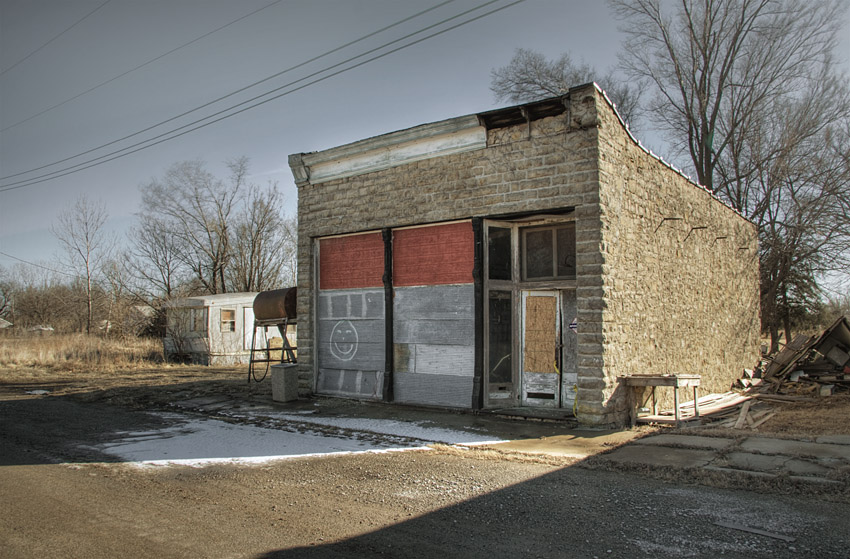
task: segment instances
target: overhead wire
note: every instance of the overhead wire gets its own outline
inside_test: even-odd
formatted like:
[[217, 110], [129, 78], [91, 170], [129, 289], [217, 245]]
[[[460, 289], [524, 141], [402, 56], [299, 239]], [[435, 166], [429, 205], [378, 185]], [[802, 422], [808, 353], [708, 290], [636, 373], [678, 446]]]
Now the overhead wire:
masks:
[[[397, 21], [337, 47], [292, 66], [219, 97], [133, 133], [68, 157], [24, 171], [0, 177], [1, 181], [31, 173], [75, 159], [137, 136], [193, 113], [285, 74], [307, 65], [404, 23], [421, 16], [455, 1], [456, 0], [446, 0], [438, 4]], [[42, 178], [51, 174], [47, 173], [38, 177], [33, 177], [4, 186], [12, 186], [21, 182]], [[101, 157], [107, 157], [115, 153], [114, 152]], [[65, 170], [55, 171], [60, 172]]]
[[291, 86], [332, 69], [387, 47], [442, 24], [499, 1], [491, 0], [481, 5], [410, 34], [370, 50], [280, 87], [177, 128], [110, 153], [70, 167], [0, 187], [0, 192], [23, 188], [58, 178], [103, 164], [174, 139], [208, 126], [321, 82], [417, 44], [481, 19], [525, 1], [517, 0], [441, 30], [435, 32], [332, 73], [308, 82], [297, 87], [207, 122], [203, 122], [241, 106]]
[[207, 37], [273, 6], [284, 0], [275, 0], [275, 1], [203, 34], [185, 43], [113, 77], [106, 80], [77, 94], [13, 124], [1, 129], [0, 132], [4, 132], [45, 114], [117, 80], [195, 43]]
[[0, 251], [0, 254], [9, 258], [25, 264], [39, 268], [59, 274], [65, 275], [71, 277], [76, 277], [76, 275], [58, 270], [39, 264], [25, 260], [7, 253], [3, 251]]
[[49, 45], [66, 33], [91, 16], [102, 8], [112, 0], [106, 0], [70, 26], [36, 49], [4, 70], [0, 71], [0, 76], [1, 76], [19, 65]]

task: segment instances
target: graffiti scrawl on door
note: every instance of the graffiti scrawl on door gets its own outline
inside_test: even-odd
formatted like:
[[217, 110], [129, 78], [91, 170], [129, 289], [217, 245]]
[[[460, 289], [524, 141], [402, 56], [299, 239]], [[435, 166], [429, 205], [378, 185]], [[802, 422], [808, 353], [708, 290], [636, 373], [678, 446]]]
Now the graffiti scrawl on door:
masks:
[[358, 334], [353, 322], [346, 320], [342, 320], [335, 324], [330, 337], [330, 350], [334, 357], [342, 361], [351, 361], [357, 353], [359, 342]]

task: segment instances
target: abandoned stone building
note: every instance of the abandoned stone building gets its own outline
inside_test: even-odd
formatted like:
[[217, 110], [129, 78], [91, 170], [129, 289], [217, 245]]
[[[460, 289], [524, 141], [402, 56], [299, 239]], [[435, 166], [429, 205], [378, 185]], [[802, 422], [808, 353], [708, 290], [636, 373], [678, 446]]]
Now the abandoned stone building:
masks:
[[626, 389], [618, 379], [629, 374], [700, 374], [704, 392], [723, 392], [757, 357], [759, 333], [757, 239], [754, 225], [636, 143], [603, 92], [594, 83], [572, 89], [561, 97], [431, 123], [318, 152], [291, 155], [289, 160], [298, 188], [298, 374], [302, 392], [430, 406], [473, 409], [560, 409], [587, 424], [623, 424], [628, 416]]

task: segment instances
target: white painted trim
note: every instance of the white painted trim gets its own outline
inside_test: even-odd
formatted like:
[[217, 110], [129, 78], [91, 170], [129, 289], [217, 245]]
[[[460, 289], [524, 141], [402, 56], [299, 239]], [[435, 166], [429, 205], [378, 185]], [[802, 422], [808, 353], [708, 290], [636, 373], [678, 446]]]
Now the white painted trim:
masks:
[[332, 180], [364, 174], [435, 157], [486, 148], [486, 130], [480, 123], [476, 115], [468, 115], [387, 134], [319, 152], [290, 155], [290, 166], [298, 184], [318, 184]]

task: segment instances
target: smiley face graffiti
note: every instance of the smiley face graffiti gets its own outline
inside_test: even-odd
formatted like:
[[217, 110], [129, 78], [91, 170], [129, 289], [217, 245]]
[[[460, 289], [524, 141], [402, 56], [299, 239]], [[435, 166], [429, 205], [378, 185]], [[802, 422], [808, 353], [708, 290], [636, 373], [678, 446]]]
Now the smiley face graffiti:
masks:
[[359, 342], [359, 336], [352, 322], [345, 320], [336, 323], [331, 333], [330, 340], [330, 350], [333, 356], [342, 361], [349, 361], [353, 359], [357, 351]]

